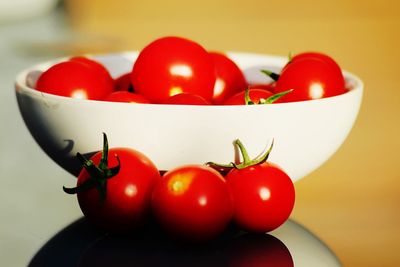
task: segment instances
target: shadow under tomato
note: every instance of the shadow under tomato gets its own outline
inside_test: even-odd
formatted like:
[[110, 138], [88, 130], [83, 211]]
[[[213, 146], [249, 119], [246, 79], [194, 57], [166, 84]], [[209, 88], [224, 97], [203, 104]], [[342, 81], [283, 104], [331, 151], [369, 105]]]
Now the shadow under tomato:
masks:
[[40, 249], [31, 260], [28, 267], [35, 267], [52, 266], [65, 267], [76, 266], [78, 259], [87, 248], [97, 239], [104, 235], [104, 233], [96, 229], [85, 219], [82, 218], [69, 225], [54, 236], [43, 246]]
[[95, 229], [89, 222], [82, 218], [68, 226], [53, 237], [42, 247], [32, 259], [27, 267], [48, 266], [72, 266], [85, 267], [94, 266], [98, 267], [107, 266], [119, 267], [124, 266], [179, 266], [211, 266], [217, 266], [221, 267], [228, 266], [234, 267], [249, 266], [263, 266], [290, 267], [294, 266], [290, 252], [280, 239], [268, 234], [249, 234], [230, 229], [219, 238], [211, 242], [203, 244], [191, 244], [178, 242], [163, 234], [159, 228], [153, 224], [139, 233], [126, 235], [110, 235]]

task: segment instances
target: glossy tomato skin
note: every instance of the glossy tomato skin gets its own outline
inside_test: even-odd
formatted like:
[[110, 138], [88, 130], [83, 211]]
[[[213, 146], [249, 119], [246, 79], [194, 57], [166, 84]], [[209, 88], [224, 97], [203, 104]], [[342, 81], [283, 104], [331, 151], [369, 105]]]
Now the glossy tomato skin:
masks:
[[83, 99], [100, 100], [113, 91], [113, 87], [105, 83], [103, 79], [99, 79], [98, 75], [88, 66], [80, 62], [72, 61], [66, 61], [54, 65], [44, 72], [39, 78], [36, 85], [36, 90], [43, 92], [62, 96]]
[[212, 99], [215, 80], [215, 73], [214, 64], [211, 57], [203, 47], [192, 41], [184, 38], [176, 37], [165, 37], [156, 40], [145, 47], [140, 53], [134, 64], [131, 74], [131, 80], [135, 91], [143, 95], [151, 101], [155, 103], [162, 103], [171, 96], [181, 93], [190, 93], [200, 95], [208, 101]]
[[[111, 168], [118, 165], [115, 155], [118, 155], [120, 162], [120, 170], [117, 175], [107, 180], [106, 197], [104, 201], [101, 200], [99, 190], [95, 187], [83, 192], [79, 192], [77, 196], [80, 207], [85, 217], [98, 227], [107, 231], [120, 233], [136, 230], [141, 227], [147, 220], [150, 214], [150, 203], [152, 191], [156, 183], [161, 179], [157, 168], [145, 155], [135, 150], [127, 148], [111, 148], [109, 151], [108, 166]], [[78, 186], [89, 179], [89, 173], [84, 169], [79, 173], [77, 184]], [[100, 161], [102, 152], [98, 152], [90, 158], [97, 166]]]
[[337, 74], [337, 72], [328, 64], [322, 60], [317, 58], [313, 58], [303, 58], [290, 62], [282, 71], [275, 87], [275, 93], [277, 93], [292, 89], [293, 91], [277, 100], [276, 102], [290, 102], [310, 100], [317, 99], [339, 95], [347, 92], [344, 86], [343, 76]]
[[231, 195], [224, 179], [217, 171], [206, 166], [192, 165], [177, 168], [166, 173], [154, 189], [152, 199], [152, 206], [155, 217], [160, 224], [172, 237], [189, 242], [199, 242], [208, 241], [216, 237], [222, 233], [232, 218], [233, 207]]
[[147, 104], [151, 102], [143, 96], [139, 94], [127, 91], [115, 91], [110, 94], [103, 99], [105, 101], [114, 102], [118, 102], [137, 103], [145, 103]]
[[215, 66], [216, 78], [214, 89], [213, 98], [212, 100], [213, 104], [221, 104], [227, 99], [237, 93], [246, 89], [247, 87], [247, 83], [243, 73], [236, 63], [229, 58], [225, 54], [217, 52], [209, 52], [212, 58]]
[[176, 95], [175, 95], [168, 98], [164, 103], [165, 104], [188, 105], [211, 105], [211, 103], [202, 97], [198, 95], [187, 93], [181, 93]]
[[115, 79], [115, 91], [125, 91], [134, 92], [133, 86], [132, 86], [130, 77], [131, 75], [130, 71], [129, 73], [125, 73], [119, 76]]
[[104, 65], [97, 61], [93, 59], [83, 56], [76, 56], [69, 59], [71, 61], [79, 62], [86, 65], [94, 71], [98, 77], [98, 79], [102, 79], [106, 87], [114, 87], [114, 80]]
[[232, 193], [235, 207], [234, 214], [234, 220], [239, 227], [250, 232], [258, 232], [262, 233], [271, 231], [275, 229], [285, 222], [289, 217], [293, 208], [295, 200], [295, 191], [294, 186], [289, 176], [281, 169], [276, 165], [265, 161], [264, 163], [255, 165], [242, 169], [232, 169], [226, 176], [227, 183]]
[[321, 60], [328, 64], [338, 76], [342, 77], [343, 83], [343, 84], [339, 86], [344, 87], [345, 87], [343, 74], [341, 69], [338, 63], [331, 57], [326, 54], [318, 52], [305, 52], [297, 54], [296, 55], [292, 57], [292, 62], [295, 61], [302, 59], [309, 58], [316, 58]]
[[250, 89], [261, 89], [269, 91], [273, 93], [274, 93], [275, 88], [276, 84], [275, 82], [270, 82], [272, 83], [268, 83], [262, 84], [261, 83], [255, 84], [249, 84], [248, 87]]
[[[249, 95], [251, 100], [255, 103], [259, 103], [261, 98], [262, 99], [266, 99], [274, 94], [269, 91], [264, 89], [253, 88], [255, 89], [249, 89]], [[245, 91], [242, 91], [229, 98], [229, 99], [224, 102], [224, 105], [246, 105], [245, 96]]]

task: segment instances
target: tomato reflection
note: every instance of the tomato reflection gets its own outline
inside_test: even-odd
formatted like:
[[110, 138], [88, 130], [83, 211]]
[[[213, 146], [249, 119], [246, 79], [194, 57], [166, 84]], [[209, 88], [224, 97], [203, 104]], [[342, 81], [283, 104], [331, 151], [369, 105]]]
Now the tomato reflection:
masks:
[[143, 233], [139, 236], [106, 236], [93, 244], [84, 254], [81, 258], [78, 267], [99, 266], [112, 266], [116, 267], [123, 266], [164, 266], [219, 267], [292, 267], [294, 266], [291, 254], [285, 245], [277, 238], [268, 234], [250, 234], [244, 233], [238, 234], [230, 233], [220, 239], [210, 243], [195, 246], [191, 245], [177, 243], [169, 239], [156, 229], [152, 229], [150, 233]]
[[293, 267], [294, 265], [292, 257], [288, 249], [282, 241], [272, 235], [266, 234], [244, 234], [233, 241], [229, 250], [229, 267]]

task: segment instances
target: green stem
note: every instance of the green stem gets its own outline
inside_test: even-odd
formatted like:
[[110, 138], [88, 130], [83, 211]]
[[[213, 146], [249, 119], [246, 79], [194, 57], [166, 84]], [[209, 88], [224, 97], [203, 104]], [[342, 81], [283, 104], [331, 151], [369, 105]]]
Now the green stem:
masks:
[[99, 168], [102, 170], [103, 170], [107, 169], [108, 159], [108, 151], [109, 149], [107, 136], [103, 131], [103, 150], [101, 159], [99, 164]]
[[274, 143], [274, 139], [272, 139], [271, 145], [269, 147], [266, 151], [266, 152], [263, 153], [258, 157], [254, 159], [253, 160], [253, 165], [260, 164], [267, 161], [268, 157], [269, 157], [270, 153], [272, 150]]
[[248, 154], [246, 149], [243, 144], [239, 139], [234, 140], [234, 145], [239, 148], [242, 158], [242, 162], [238, 164], [232, 162], [228, 164], [219, 164], [212, 162], [207, 162], [206, 165], [218, 171], [223, 175], [227, 174], [232, 168], [239, 169], [243, 169], [252, 166], [260, 164], [266, 162], [272, 150], [274, 142], [273, 138], [271, 144], [263, 153], [262, 153], [257, 157], [255, 159], [251, 159]]
[[263, 70], [265, 69], [261, 70], [261, 72], [265, 74], [271, 78], [272, 80], [277, 81], [278, 81], [278, 80], [280, 76], [280, 75], [269, 70]]
[[293, 59], [293, 55], [291, 51], [290, 51], [288, 55], [288, 63], [286, 64], [291, 63], [292, 59]]
[[234, 143], [236, 145], [237, 145], [241, 153], [243, 161], [244, 164], [248, 164], [251, 160], [242, 142], [238, 139], [236, 139]]
[[256, 165], [261, 164], [267, 161], [268, 158], [271, 151], [272, 151], [274, 140], [272, 140], [271, 146], [263, 153], [258, 157], [254, 159], [250, 159], [246, 150], [242, 143], [241, 144], [240, 140], [237, 140], [235, 143], [239, 148], [242, 154], [243, 160], [243, 162], [239, 164], [234, 164], [234, 167], [237, 169], [242, 169], [247, 168], [247, 167]]
[[249, 88], [246, 88], [245, 91], [245, 105], [254, 105], [254, 102], [251, 100], [250, 95]]
[[219, 164], [212, 162], [208, 162], [204, 165], [206, 165], [212, 168], [217, 171], [224, 176], [230, 172], [234, 167], [234, 165], [233, 163], [225, 164]]
[[96, 185], [95, 180], [93, 179], [89, 179], [87, 180], [79, 186], [71, 188], [66, 188], [68, 187], [63, 186], [63, 191], [68, 194], [76, 194], [82, 192], [83, 192], [92, 188]]
[[273, 103], [282, 97], [288, 94], [289, 93], [290, 93], [295, 89], [291, 89], [284, 91], [273, 95], [269, 97], [266, 99], [260, 99], [260, 104], [271, 104]]

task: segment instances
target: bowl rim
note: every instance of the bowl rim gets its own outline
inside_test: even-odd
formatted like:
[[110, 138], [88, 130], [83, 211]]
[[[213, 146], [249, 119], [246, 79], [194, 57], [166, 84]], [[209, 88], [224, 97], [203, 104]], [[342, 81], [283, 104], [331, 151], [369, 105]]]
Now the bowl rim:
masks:
[[[163, 107], [164, 106], [172, 107], [170, 106], [188, 107], [202, 109], [206, 109], [223, 107], [236, 108], [244, 106], [245, 105], [224, 105], [220, 104], [206, 105], [164, 104], [146, 103], [135, 103], [135, 104], [124, 102], [113, 102], [98, 100], [79, 99], [42, 92], [28, 86], [26, 82], [28, 74], [33, 71], [42, 70], [48, 68], [53, 64], [66, 60], [70, 57], [61, 57], [54, 59], [38, 63], [19, 72], [16, 77], [14, 84], [16, 93], [19, 94], [29, 95], [31, 97], [40, 97], [59, 102], [68, 103], [83, 103], [109, 106], [113, 105], [114, 106], [135, 106], [137, 107], [144, 106], [148, 107], [153, 106]], [[353, 94], [362, 93], [364, 88], [364, 84], [360, 77], [346, 70], [342, 70], [346, 83], [351, 83], [351, 88], [345, 93], [338, 95], [317, 99], [301, 101], [279, 103], [275, 103], [272, 105], [248, 105], [253, 108], [267, 106], [300, 105], [304, 103], [308, 103], [331, 102]], [[248, 52], [226, 51], [224, 52], [229, 57], [244, 57], [248, 56], [253, 57], [262, 57], [284, 62], [288, 58], [284, 56]], [[139, 54], [139, 51], [124, 51], [122, 52], [104, 54], [87, 54], [86, 56], [96, 59], [97, 58], [116, 56], [134, 58]]]

